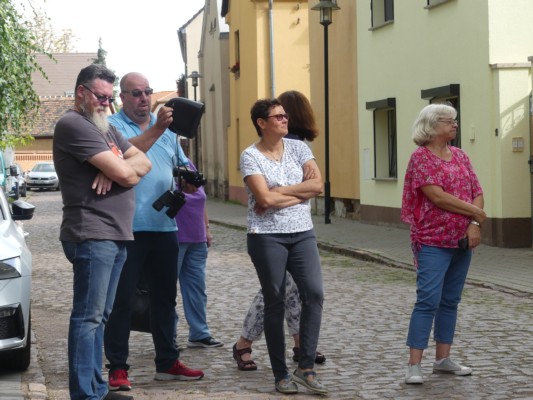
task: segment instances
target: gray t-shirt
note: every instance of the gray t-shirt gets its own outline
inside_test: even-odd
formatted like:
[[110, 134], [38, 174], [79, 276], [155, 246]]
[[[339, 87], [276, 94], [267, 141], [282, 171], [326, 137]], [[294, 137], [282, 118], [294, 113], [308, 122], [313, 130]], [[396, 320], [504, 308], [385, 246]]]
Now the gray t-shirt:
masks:
[[91, 157], [104, 151], [111, 151], [120, 158], [132, 146], [112, 125], [104, 136], [93, 123], [84, 116], [73, 110], [69, 110], [56, 124], [53, 143], [53, 157], [60, 184], [63, 201], [63, 217], [60, 233], [60, 240], [64, 241], [79, 242], [90, 239], [105, 240], [133, 240], [132, 223], [135, 204], [135, 196], [133, 188], [124, 188], [114, 181], [110, 191], [103, 195], [97, 195], [95, 190], [90, 187], [99, 170], [87, 161]]
[[[308, 146], [303, 141], [288, 139], [284, 139], [284, 152], [280, 162], [273, 161], [262, 154], [254, 144], [243, 151], [240, 161], [240, 168], [243, 179], [250, 175], [263, 175], [269, 189], [274, 187], [295, 185], [303, 181], [303, 165], [308, 161], [315, 158]], [[310, 204], [309, 200], [293, 206], [284, 208], [270, 208], [263, 214], [259, 215], [253, 210], [256, 203], [254, 195], [246, 185], [248, 196], [248, 205], [247, 232], [263, 234], [268, 233], [291, 233], [304, 232], [313, 228]]]

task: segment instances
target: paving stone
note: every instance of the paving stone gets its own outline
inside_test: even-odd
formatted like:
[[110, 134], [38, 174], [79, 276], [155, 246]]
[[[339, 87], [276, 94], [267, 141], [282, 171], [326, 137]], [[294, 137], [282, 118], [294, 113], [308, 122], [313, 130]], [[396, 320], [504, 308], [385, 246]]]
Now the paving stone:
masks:
[[[326, 364], [315, 367], [320, 377], [329, 390], [331, 399], [533, 399], [532, 364], [533, 354], [531, 313], [533, 302], [532, 296], [521, 296], [471, 284], [466, 285], [459, 313], [453, 356], [475, 369], [471, 377], [432, 374], [433, 342], [426, 352], [422, 365], [425, 383], [415, 387], [403, 383], [408, 354], [405, 341], [410, 314], [415, 297], [415, 277], [412, 270], [396, 268], [321, 250], [326, 294], [319, 349], [327, 358]], [[205, 379], [192, 382], [154, 382], [153, 344], [149, 334], [133, 332], [130, 341], [130, 363], [134, 389], [130, 392], [137, 400], [166, 399], [279, 399], [287, 397], [275, 392], [264, 337], [254, 344], [254, 358], [260, 368], [253, 372], [238, 371], [230, 349], [240, 334], [243, 318], [251, 300], [260, 286], [246, 250], [244, 231], [218, 224], [214, 221], [211, 225], [214, 241], [209, 253], [207, 276], [209, 324], [213, 335], [225, 343], [225, 347], [214, 349], [182, 349], [181, 359], [188, 366], [205, 369]], [[21, 376], [27, 399], [42, 399], [42, 387], [33, 383], [44, 383], [48, 400], [68, 399], [67, 329], [72, 295], [72, 270], [64, 256], [58, 239], [61, 216], [60, 194], [53, 192], [33, 192], [28, 200], [37, 207], [34, 219], [23, 224], [30, 235], [27, 241], [34, 255], [33, 306], [34, 356], [30, 370]], [[177, 310], [181, 318], [178, 327], [178, 341], [183, 347], [187, 340], [187, 327], [178, 295]], [[296, 400], [321, 398], [301, 388], [301, 393], [289, 397]], [[297, 367], [291, 360], [292, 338], [286, 336], [289, 371]]]

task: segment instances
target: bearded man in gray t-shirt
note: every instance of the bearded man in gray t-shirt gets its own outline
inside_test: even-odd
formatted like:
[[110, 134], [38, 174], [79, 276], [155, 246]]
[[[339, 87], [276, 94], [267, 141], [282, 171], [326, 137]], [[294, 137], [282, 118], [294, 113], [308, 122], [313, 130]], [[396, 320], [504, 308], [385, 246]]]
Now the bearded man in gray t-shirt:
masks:
[[62, 194], [63, 204], [63, 216], [60, 233], [60, 239], [67, 259], [72, 263], [74, 272], [73, 305], [70, 319], [68, 343], [70, 399], [132, 399], [132, 397], [108, 393], [108, 387], [101, 374], [104, 326], [111, 311], [119, 278], [126, 255], [126, 242], [133, 239], [132, 228], [135, 200], [133, 188], [152, 167], [144, 153], [131, 144], [113, 127], [107, 123], [108, 108], [113, 99], [114, 74], [104, 66], [93, 64], [80, 71], [75, 86], [75, 106], [58, 121], [55, 128], [53, 146], [53, 156]]

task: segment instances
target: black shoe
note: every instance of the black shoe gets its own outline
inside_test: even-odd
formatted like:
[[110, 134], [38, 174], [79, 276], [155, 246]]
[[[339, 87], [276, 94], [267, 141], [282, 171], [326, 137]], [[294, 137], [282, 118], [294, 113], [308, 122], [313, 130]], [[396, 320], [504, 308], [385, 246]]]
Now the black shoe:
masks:
[[[325, 363], [326, 359], [326, 358], [322, 353], [318, 352], [316, 352], [315, 363], [317, 364], [321, 364]], [[298, 362], [300, 357], [300, 350], [298, 347], [294, 347], [293, 350], [293, 361]]]
[[198, 348], [196, 347], [209, 348], [221, 347], [225, 344], [223, 342], [215, 340], [213, 337], [209, 337], [196, 341], [188, 341], [187, 346], [189, 348]]
[[134, 400], [134, 398], [133, 396], [125, 395], [114, 392], [108, 392], [108, 393], [104, 398], [103, 400]]

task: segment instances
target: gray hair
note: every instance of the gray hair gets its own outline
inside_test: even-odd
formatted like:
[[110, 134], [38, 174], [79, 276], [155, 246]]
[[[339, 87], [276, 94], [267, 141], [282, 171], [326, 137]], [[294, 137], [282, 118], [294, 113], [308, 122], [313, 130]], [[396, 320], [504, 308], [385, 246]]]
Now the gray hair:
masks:
[[447, 118], [455, 119], [457, 115], [457, 111], [452, 106], [445, 104], [430, 104], [422, 109], [419, 114], [413, 125], [412, 132], [412, 139], [419, 147], [427, 144], [433, 140], [437, 134], [435, 128], [440, 119]]

